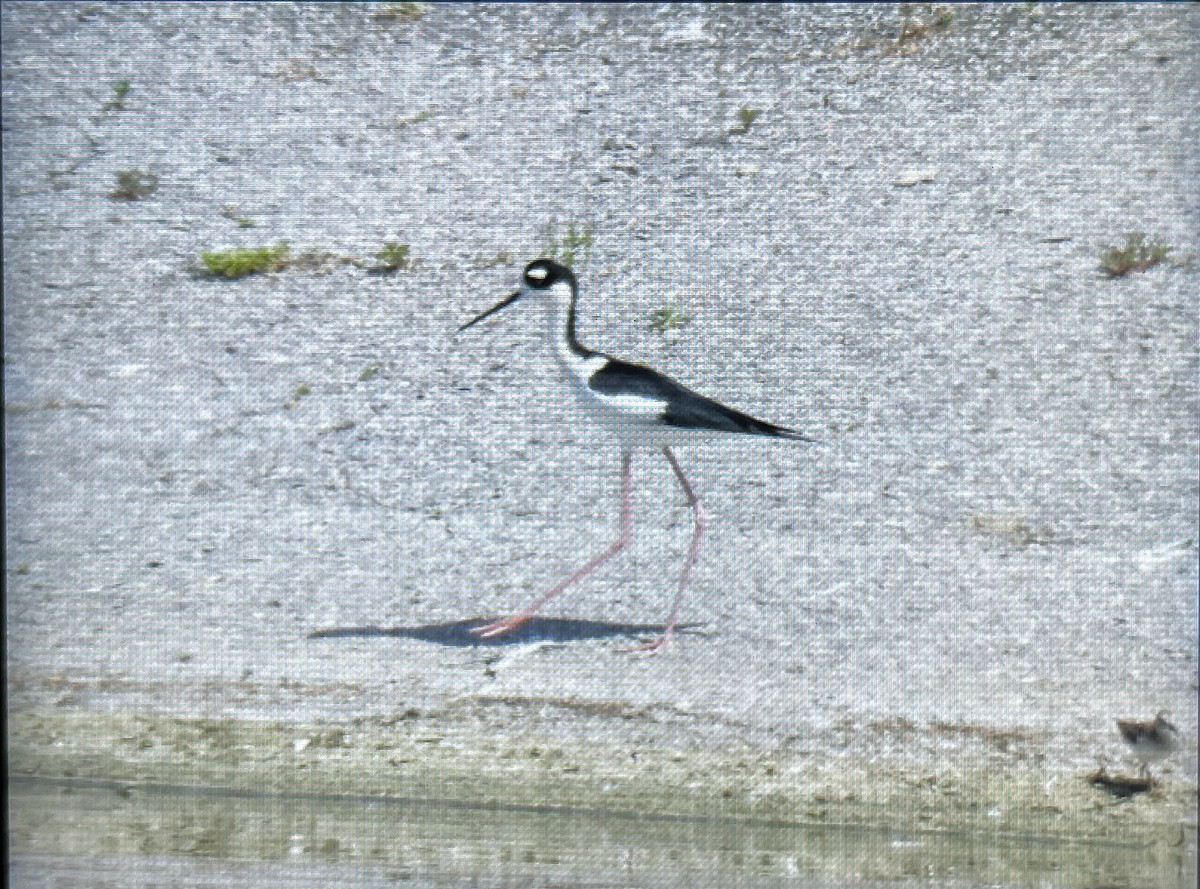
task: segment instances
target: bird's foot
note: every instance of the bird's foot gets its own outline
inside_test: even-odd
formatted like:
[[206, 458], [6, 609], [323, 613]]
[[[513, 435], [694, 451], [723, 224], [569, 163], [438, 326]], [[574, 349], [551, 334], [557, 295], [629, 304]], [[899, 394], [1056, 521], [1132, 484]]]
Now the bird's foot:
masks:
[[470, 632], [484, 639], [494, 638], [514, 630], [527, 622], [534, 615], [529, 613], [522, 613], [478, 627], [473, 628]]
[[666, 648], [674, 638], [675, 632], [673, 626], [655, 639], [647, 641], [633, 648], [621, 650], [626, 653], [654, 654]]

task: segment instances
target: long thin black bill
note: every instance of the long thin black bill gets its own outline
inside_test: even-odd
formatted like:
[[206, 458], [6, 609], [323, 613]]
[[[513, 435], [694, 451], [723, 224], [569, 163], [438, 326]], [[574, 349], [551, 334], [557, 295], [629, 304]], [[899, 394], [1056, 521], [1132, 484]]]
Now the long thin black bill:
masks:
[[457, 330], [462, 331], [504, 308], [518, 299], [522, 295], [519, 289], [499, 303], [461, 326]]

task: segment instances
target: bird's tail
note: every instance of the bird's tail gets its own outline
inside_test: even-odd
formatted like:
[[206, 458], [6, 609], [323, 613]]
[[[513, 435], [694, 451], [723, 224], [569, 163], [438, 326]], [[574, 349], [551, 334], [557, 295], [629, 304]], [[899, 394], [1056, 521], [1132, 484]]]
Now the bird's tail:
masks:
[[786, 438], [792, 440], [810, 443], [819, 443], [819, 440], [805, 435], [795, 430], [788, 428], [779, 426], [763, 421], [756, 421], [755, 427], [752, 431], [756, 434]]

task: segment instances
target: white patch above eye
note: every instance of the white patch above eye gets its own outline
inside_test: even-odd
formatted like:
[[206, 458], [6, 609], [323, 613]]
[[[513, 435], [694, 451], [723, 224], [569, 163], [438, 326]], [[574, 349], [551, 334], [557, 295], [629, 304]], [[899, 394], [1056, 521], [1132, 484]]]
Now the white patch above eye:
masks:
[[531, 269], [526, 273], [529, 278], [537, 281], [546, 280], [548, 273], [546, 269], [542, 267], [536, 267]]

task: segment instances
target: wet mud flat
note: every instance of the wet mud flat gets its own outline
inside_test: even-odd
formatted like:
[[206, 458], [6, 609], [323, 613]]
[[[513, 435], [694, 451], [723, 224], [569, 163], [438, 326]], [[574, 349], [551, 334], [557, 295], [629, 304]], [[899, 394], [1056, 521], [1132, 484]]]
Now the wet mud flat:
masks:
[[705, 750], [627, 749], [628, 745], [498, 736], [468, 722], [423, 719], [379, 720], [349, 728], [120, 712], [57, 713], [30, 709], [13, 713], [11, 743], [11, 840], [17, 885], [36, 886], [98, 857], [111, 867], [112, 885], [152, 885], [169, 871], [174, 885], [301, 885], [318, 878], [349, 884], [562, 885], [822, 885], [827, 881], [861, 884], [909, 879], [942, 884], [1191, 886], [1196, 878], [1195, 788], [1179, 780], [1162, 782], [1150, 793], [1122, 801], [1093, 787], [1084, 774], [1047, 775], [1032, 768], [952, 769], [929, 774], [869, 763], [856, 766], [746, 748], [720, 755]]

